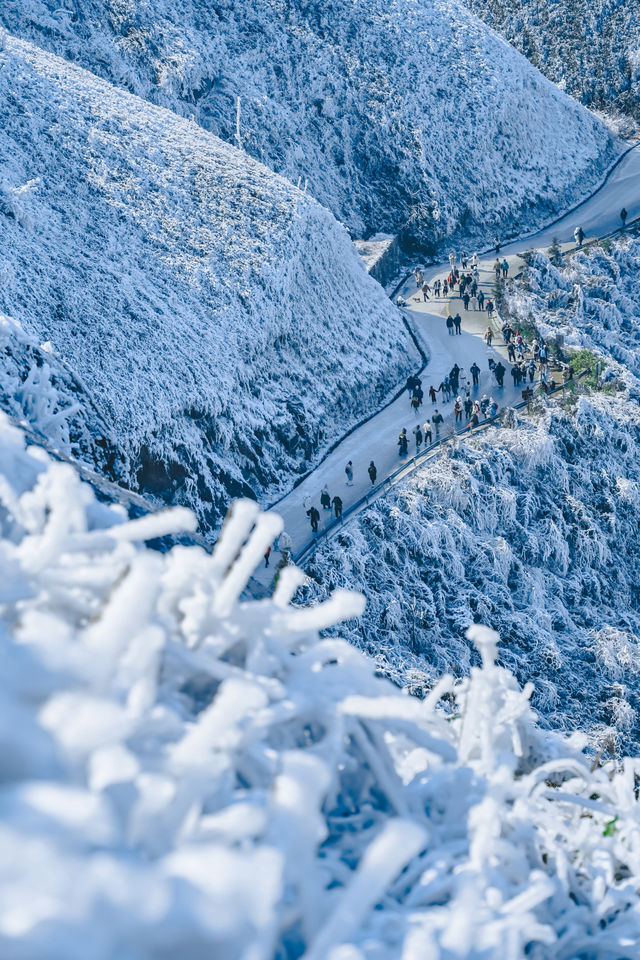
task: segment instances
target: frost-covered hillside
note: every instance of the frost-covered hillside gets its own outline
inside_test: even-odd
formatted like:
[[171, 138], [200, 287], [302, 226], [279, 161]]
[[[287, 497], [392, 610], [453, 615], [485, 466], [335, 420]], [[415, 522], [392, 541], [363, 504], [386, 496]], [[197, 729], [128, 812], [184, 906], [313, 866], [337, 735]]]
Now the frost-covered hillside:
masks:
[[550, 79], [564, 87], [571, 95], [590, 107], [610, 113], [623, 113], [640, 120], [640, 6], [627, 0], [555, 0], [465, 0], [468, 6], [490, 26], [499, 32]]
[[640, 560], [637, 547], [640, 524], [640, 409], [627, 399], [593, 394], [573, 399], [565, 412], [558, 404], [511, 429], [498, 428], [444, 452], [346, 526], [338, 538], [318, 550], [308, 569], [315, 583], [305, 588], [311, 596], [323, 596], [333, 587], [348, 584], [364, 592], [368, 602], [364, 617], [349, 624], [346, 636], [378, 661], [382, 670], [403, 685], [424, 693], [444, 669], [466, 674], [474, 658], [464, 635], [470, 624], [490, 621], [498, 626], [504, 641], [499, 658], [521, 678], [532, 677], [536, 686], [534, 702], [547, 723], [559, 728], [585, 728], [598, 738], [603, 729], [612, 726], [623, 749], [638, 748], [640, 707]]
[[[194, 506], [205, 529], [215, 526], [233, 495], [252, 492], [266, 497], [288, 487], [333, 439], [375, 406], [419, 361], [399, 314], [363, 268], [345, 230], [316, 201], [193, 123], [148, 104], [25, 42], [7, 37], [0, 53], [0, 97], [3, 119], [0, 135], [0, 310], [13, 319], [3, 330], [21, 360], [4, 357], [7, 378], [30, 368], [20, 336], [37, 349], [44, 342], [52, 368], [69, 372], [80, 408], [70, 435], [74, 450], [99, 461], [110, 476], [142, 492]], [[5, 392], [4, 408], [17, 415]]]
[[53, 464], [39, 451], [25, 450], [24, 437], [0, 416], [0, 750], [0, 955], [6, 960], [393, 960], [617, 958], [635, 960], [639, 941], [640, 823], [636, 785], [640, 761], [627, 757], [617, 769], [607, 757], [593, 768], [578, 737], [569, 741], [542, 732], [529, 705], [531, 688], [520, 689], [509, 672], [494, 665], [498, 635], [479, 625], [469, 635], [481, 653], [483, 666], [461, 681], [444, 675], [425, 702], [408, 697], [375, 675], [375, 665], [342, 640], [320, 638], [317, 631], [362, 611], [362, 597], [339, 591], [327, 604], [304, 610], [289, 603], [301, 576], [285, 570], [273, 599], [240, 604], [238, 597], [281, 523], [246, 501], [236, 504], [212, 557], [198, 548], [175, 548], [163, 557], [138, 545], [150, 536], [194, 529], [194, 517], [180, 508], [127, 524], [119, 511], [100, 506], [69, 464]]
[[295, 183], [308, 180], [310, 192], [360, 237], [381, 230], [395, 232], [407, 224], [409, 233], [428, 244], [455, 231], [487, 237], [497, 230], [512, 232], [515, 220], [525, 225], [564, 207], [595, 184], [612, 151], [608, 134], [599, 122], [540, 75], [528, 62], [470, 13], [459, 0], [385, 0], [314, 2], [303, 0], [227, 0], [223, 4], [195, 0], [153, 0], [144, 4], [89, 0], [66, 5], [57, 0], [3, 0], [0, 20], [7, 28], [152, 101], [188, 116], [228, 141], [236, 142], [237, 101], [240, 97], [240, 141], [248, 152]]
[[515, 319], [535, 324], [545, 338], [555, 338], [559, 333], [567, 344], [596, 350], [609, 364], [603, 372], [604, 378], [621, 377], [637, 397], [640, 392], [640, 240], [635, 237], [627, 237], [615, 241], [607, 240], [566, 257], [557, 264], [540, 251], [528, 257], [523, 281], [512, 287], [505, 302]]

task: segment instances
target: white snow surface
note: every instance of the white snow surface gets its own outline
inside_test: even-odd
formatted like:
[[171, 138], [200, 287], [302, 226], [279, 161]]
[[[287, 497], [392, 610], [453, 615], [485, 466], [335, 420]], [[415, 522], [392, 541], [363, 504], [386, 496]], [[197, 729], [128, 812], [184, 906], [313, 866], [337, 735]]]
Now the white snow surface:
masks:
[[249, 153], [295, 183], [300, 182], [360, 238], [381, 230], [395, 233], [406, 225], [409, 233], [430, 244], [452, 233], [492, 236], [495, 230], [534, 224], [544, 215], [561, 209], [593, 187], [613, 148], [605, 126], [543, 76], [457, 0], [385, 0], [313, 2], [306, 0], [155, 0], [136, 4], [110, 0], [86, 0], [65, 6], [58, 0], [3, 0], [0, 21], [12, 32], [39, 44], [160, 105], [190, 117], [229, 142], [238, 143], [237, 107], [240, 100], [239, 142]]
[[136, 545], [145, 537], [194, 529], [195, 517], [177, 508], [127, 523], [119, 511], [100, 506], [69, 464], [53, 464], [41, 450], [25, 449], [24, 435], [0, 416], [0, 738], [3, 758], [0, 797], [0, 953], [4, 960], [206, 960], [419, 960], [486, 959], [636, 958], [639, 945], [640, 819], [635, 785], [640, 761], [626, 758], [615, 767], [604, 757], [593, 767], [581, 752], [582, 741], [541, 733], [529, 703], [532, 687], [521, 689], [508, 671], [495, 665], [498, 635], [478, 624], [468, 633], [483, 661], [462, 681], [445, 674], [424, 701], [408, 697], [375, 674], [375, 664], [343, 640], [319, 637], [317, 631], [362, 613], [362, 597], [340, 590], [324, 604], [304, 608], [290, 604], [301, 575], [286, 570], [272, 599], [239, 602], [247, 577], [282, 524], [247, 501], [236, 502], [212, 557], [197, 547], [178, 547], [163, 556]]
[[399, 313], [365, 271], [345, 230], [313, 199], [197, 125], [149, 104], [26, 42], [7, 36], [0, 54], [0, 95], [3, 105], [0, 194], [0, 307], [35, 348], [44, 343], [51, 363], [74, 379], [80, 410], [74, 451], [98, 462], [110, 477], [146, 494], [195, 507], [205, 530], [215, 528], [232, 496], [249, 491], [268, 499], [306, 470], [332, 440], [373, 409], [420, 361]]

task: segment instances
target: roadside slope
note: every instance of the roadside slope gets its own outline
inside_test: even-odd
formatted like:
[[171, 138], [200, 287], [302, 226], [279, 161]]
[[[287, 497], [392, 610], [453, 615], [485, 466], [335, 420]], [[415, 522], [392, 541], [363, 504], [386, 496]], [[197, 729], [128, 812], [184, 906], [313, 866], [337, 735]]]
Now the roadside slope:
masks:
[[71, 368], [99, 412], [109, 451], [109, 475], [137, 490], [194, 507], [205, 529], [215, 527], [232, 495], [273, 496], [306, 471], [328, 443], [373, 408], [419, 360], [398, 313], [375, 282], [367, 276], [345, 230], [322, 207], [281, 178], [192, 123], [134, 97], [25, 42], [7, 37], [0, 55], [0, 95], [5, 106], [0, 148], [3, 176], [0, 185], [0, 309], [16, 320], [33, 343], [50, 342], [52, 359]]

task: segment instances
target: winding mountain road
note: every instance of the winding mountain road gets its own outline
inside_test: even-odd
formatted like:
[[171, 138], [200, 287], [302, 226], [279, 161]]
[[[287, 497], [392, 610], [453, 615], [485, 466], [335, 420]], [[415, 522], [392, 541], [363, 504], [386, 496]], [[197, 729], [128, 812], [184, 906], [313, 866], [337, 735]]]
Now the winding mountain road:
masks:
[[[515, 389], [507, 371], [504, 388], [498, 388], [488, 366], [488, 358], [502, 356], [508, 372], [511, 366], [506, 359], [506, 349], [500, 334], [490, 350], [482, 338], [488, 322], [485, 311], [465, 311], [460, 297], [421, 299], [412, 275], [400, 290], [407, 303], [406, 316], [429, 361], [421, 377], [425, 400], [417, 415], [410, 407], [410, 396], [407, 392], [344, 438], [305, 480], [272, 508], [283, 516], [286, 531], [292, 539], [294, 557], [299, 558], [313, 541], [322, 537], [334, 518], [333, 511], [322, 510], [319, 494], [326, 485], [331, 497], [338, 493], [346, 510], [373, 490], [366, 469], [373, 458], [377, 469], [377, 484], [396, 472], [402, 463], [397, 446], [398, 433], [405, 426], [409, 437], [409, 456], [415, 452], [413, 427], [431, 417], [437, 406], [444, 418], [440, 436], [451, 435], [456, 429], [452, 402], [432, 404], [428, 396], [430, 383], [437, 387], [456, 362], [468, 375], [470, 366], [476, 361], [481, 370], [479, 387], [471, 390], [472, 397], [493, 396], [501, 407], [521, 401], [521, 387]], [[573, 233], [577, 225], [586, 233], [586, 241], [608, 235], [620, 227], [619, 213], [623, 205], [628, 210], [628, 222], [640, 216], [640, 143], [622, 155], [599, 189], [560, 219], [531, 236], [504, 243], [499, 256], [509, 261], [511, 277], [520, 265], [518, 254], [528, 249], [547, 249], [556, 237], [565, 250], [574, 248]], [[479, 255], [480, 286], [488, 297], [494, 282], [495, 250]], [[269, 567], [256, 572], [254, 586], [264, 591], [271, 583], [280, 556], [275, 550]], [[461, 314], [463, 333], [459, 336], [449, 336], [445, 320], [448, 311]], [[304, 504], [307, 497], [320, 511], [319, 534], [313, 535]], [[437, 278], [443, 279], [449, 271], [449, 264], [437, 264], [422, 269], [430, 284]], [[353, 462], [353, 485], [346, 485], [345, 464]], [[461, 384], [459, 393], [464, 397], [465, 387]]]

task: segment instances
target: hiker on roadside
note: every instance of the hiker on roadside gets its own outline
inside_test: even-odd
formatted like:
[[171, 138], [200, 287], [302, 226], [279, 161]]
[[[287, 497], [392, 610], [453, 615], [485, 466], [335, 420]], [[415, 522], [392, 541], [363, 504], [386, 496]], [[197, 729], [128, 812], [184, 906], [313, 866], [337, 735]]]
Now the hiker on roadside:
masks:
[[498, 412], [499, 406], [492, 396], [490, 399], [489, 412], [489, 416], [493, 419], [495, 418]]
[[502, 327], [503, 338], [505, 344], [509, 344], [513, 331], [508, 320], [505, 321]]
[[488, 318], [491, 318], [493, 313], [494, 307], [493, 300], [489, 299], [486, 304], [486, 306], [487, 314]]
[[471, 375], [472, 373], [473, 385], [475, 387], [477, 387], [479, 383], [479, 379], [480, 369], [475, 361], [470, 369]]
[[494, 238], [494, 242], [496, 255], [498, 255], [500, 251], [501, 246], [501, 242], [499, 237], [497, 236], [495, 237]]
[[579, 226], [574, 229], [574, 238], [577, 246], [580, 248], [582, 247], [585, 235], [583, 229]]
[[269, 568], [269, 560], [272, 549], [272, 548], [273, 547], [269, 546], [266, 551], [264, 555], [265, 564], [265, 568]]
[[516, 353], [514, 344], [511, 342], [509, 342], [507, 348], [508, 354], [508, 358], [509, 362], [514, 363], [516, 362]]
[[473, 310], [475, 313], [478, 309], [478, 299], [477, 295], [473, 294], [470, 301]]
[[438, 298], [440, 297], [442, 283], [440, 279], [435, 279], [433, 286], [434, 296]]
[[471, 259], [471, 265], [473, 271], [477, 270], [479, 262], [479, 260], [477, 252], [474, 252], [474, 253]]
[[436, 409], [431, 419], [434, 425], [436, 433], [436, 438], [438, 438], [440, 434], [440, 426], [443, 422], [443, 418], [436, 407]]
[[506, 369], [500, 360], [496, 365], [494, 372], [498, 386], [503, 388], [503, 382]]
[[322, 488], [320, 500], [323, 510], [331, 510], [331, 499], [326, 485]]
[[515, 362], [511, 369], [511, 372], [513, 380], [514, 387], [518, 386], [520, 382], [520, 368]]
[[485, 300], [485, 296], [484, 291], [480, 290], [477, 296], [478, 304], [481, 311], [484, 309]]
[[353, 467], [351, 459], [345, 467], [345, 473], [347, 478], [346, 483], [347, 486], [353, 486]]
[[320, 519], [320, 514], [316, 507], [312, 506], [308, 513], [310, 520], [312, 531], [317, 534], [318, 528], [318, 523]]
[[433, 386], [434, 385], [430, 385], [429, 390], [429, 395], [433, 404], [437, 402], [436, 392], [437, 392]]
[[448, 282], [446, 278], [443, 282], [443, 298], [447, 299], [448, 293]]
[[457, 312], [453, 319], [454, 326], [456, 335], [461, 335], [461, 316]]
[[502, 276], [504, 280], [506, 280], [508, 275], [509, 268], [509, 264], [506, 258], [502, 261]]
[[479, 425], [479, 416], [475, 409], [469, 421], [466, 425], [466, 429], [473, 429]]
[[421, 395], [422, 391], [419, 392], [421, 393], [415, 392], [411, 399], [411, 407], [417, 414], [422, 401]]
[[454, 320], [449, 314], [446, 319], [446, 325], [449, 335], [454, 335]]
[[533, 383], [535, 377], [536, 367], [534, 359], [530, 359], [527, 369], [529, 376], [529, 383]]
[[399, 456], [406, 456], [408, 451], [408, 440], [407, 435], [406, 428], [402, 428], [398, 438]]
[[377, 473], [377, 469], [373, 460], [371, 460], [368, 468], [368, 472], [371, 482], [372, 486], [374, 486], [376, 481]]
[[473, 407], [473, 402], [470, 396], [469, 392], [467, 392], [464, 402], [464, 409], [465, 415], [468, 419], [470, 417]]
[[336, 519], [342, 518], [343, 504], [341, 498], [337, 495], [333, 497], [332, 503], [334, 510]]
[[454, 408], [456, 424], [462, 420], [463, 408], [463, 404], [462, 400], [459, 395], [456, 399]]
[[502, 269], [500, 261], [497, 258], [493, 266], [494, 271], [496, 278], [496, 280], [500, 279], [501, 271]]
[[462, 297], [464, 305], [465, 311], [468, 311], [469, 307], [470, 300], [471, 298], [469, 292], [465, 290], [463, 297]]
[[484, 394], [479, 403], [481, 414], [486, 417], [489, 406], [490, 401], [486, 394]]
[[423, 303], [429, 299], [429, 293], [431, 292], [431, 288], [429, 284], [425, 281], [422, 285], [421, 289], [423, 296]]
[[419, 267], [416, 267], [414, 273], [417, 288], [421, 288], [420, 287], [424, 279], [424, 275]]
[[433, 441], [431, 426], [428, 420], [423, 424], [422, 430], [425, 446], [430, 445]]
[[486, 342], [488, 347], [491, 347], [492, 344], [493, 334], [492, 330], [490, 326], [488, 326], [484, 334], [483, 338]]
[[620, 213], [620, 217], [622, 222], [622, 228], [625, 229], [627, 216], [628, 216], [626, 208], [623, 207]]
[[418, 453], [422, 444], [423, 437], [421, 428], [419, 424], [412, 430], [415, 439], [416, 449], [416, 453]]

